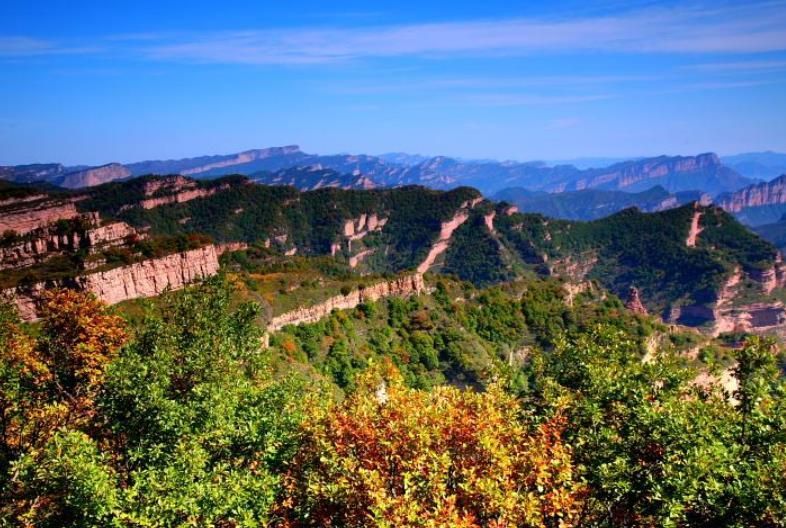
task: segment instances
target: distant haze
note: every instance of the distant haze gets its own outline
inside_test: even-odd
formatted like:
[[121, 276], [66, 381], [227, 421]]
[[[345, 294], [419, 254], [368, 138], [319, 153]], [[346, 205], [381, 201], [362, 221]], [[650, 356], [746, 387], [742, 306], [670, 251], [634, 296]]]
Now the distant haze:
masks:
[[4, 0], [0, 10], [0, 165], [46, 162], [95, 165], [235, 152], [267, 145], [297, 144], [312, 153], [425, 153], [465, 159], [566, 160], [584, 168], [629, 158], [709, 152], [730, 153], [786, 151], [786, 5], [776, 1], [619, 2], [566, 0], [554, 2], [483, 2], [345, 1], [335, 4], [306, 0], [293, 4], [228, 0], [220, 3], [159, 1], [154, 6], [136, 2], [39, 2]]

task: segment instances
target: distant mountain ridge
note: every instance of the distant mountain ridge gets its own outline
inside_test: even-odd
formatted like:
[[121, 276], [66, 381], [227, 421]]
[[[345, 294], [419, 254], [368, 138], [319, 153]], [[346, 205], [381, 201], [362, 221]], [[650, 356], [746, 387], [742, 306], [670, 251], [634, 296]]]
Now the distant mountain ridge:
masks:
[[[786, 310], [777, 297], [786, 285], [786, 270], [777, 251], [719, 208], [690, 204], [654, 214], [628, 209], [592, 222], [561, 221], [538, 214], [516, 212], [509, 204], [485, 201], [478, 191], [467, 186], [444, 192], [416, 186], [367, 190], [348, 190], [326, 187], [303, 192], [291, 186], [257, 185], [242, 175], [201, 181], [184, 176], [151, 176], [104, 184], [78, 191], [49, 191], [10, 184], [0, 187], [0, 220], [6, 222], [2, 248], [19, 263], [4, 274], [8, 288], [60, 277], [139, 264], [152, 255], [166, 256], [179, 251], [200, 248], [212, 240], [222, 247], [253, 247], [261, 254], [328, 258], [357, 273], [443, 272], [477, 284], [505, 283], [523, 272], [559, 276], [575, 285], [590, 280], [623, 297], [635, 286], [648, 312], [662, 314], [665, 320], [707, 327], [714, 332], [734, 330], [763, 310], [774, 311], [786, 318]], [[111, 242], [111, 246], [86, 255], [72, 254], [76, 239], [63, 246], [62, 231], [72, 224], [80, 241], [90, 236]], [[339, 173], [325, 169], [299, 169], [303, 177], [332, 178]], [[100, 221], [99, 232], [82, 230], [85, 215]], [[666, 191], [657, 189], [650, 194], [663, 196]]]
[[744, 223], [755, 226], [775, 222], [786, 212], [786, 174], [783, 174], [769, 181], [753, 184], [731, 193], [725, 193], [717, 197], [716, 202], [719, 206], [734, 214]]
[[721, 159], [724, 164], [732, 168], [747, 177], [756, 179], [769, 180], [782, 174], [786, 174], [786, 153], [781, 153], [770, 151], [760, 152], [742, 153], [737, 155], [723, 156]]
[[638, 193], [592, 189], [559, 193], [549, 193], [541, 191], [531, 191], [521, 188], [509, 188], [501, 190], [492, 197], [496, 200], [508, 202], [514, 205], [522, 212], [537, 213], [554, 218], [573, 220], [593, 220], [605, 217], [627, 208], [634, 207], [644, 212], [653, 212], [662, 211], [690, 203], [695, 201], [707, 206], [711, 201], [710, 196], [699, 191], [686, 191], [675, 193], [670, 193], [660, 185]]
[[248, 177], [256, 183], [267, 185], [285, 185], [295, 187], [304, 191], [315, 190], [328, 187], [344, 189], [372, 189], [380, 186], [370, 178], [360, 173], [350, 174], [344, 174], [331, 169], [324, 169], [319, 166], [311, 166], [309, 167], [298, 167], [271, 172], [263, 171], [253, 173]]
[[726, 192], [732, 192], [755, 182], [721, 163], [717, 155], [709, 153], [692, 156], [661, 156], [617, 163], [605, 168], [580, 169], [570, 165], [549, 166], [542, 162], [493, 161], [486, 160], [470, 161], [442, 156], [427, 158], [398, 153], [380, 156], [341, 154], [329, 155], [307, 154], [295, 145], [251, 150], [229, 155], [204, 156], [174, 160], [153, 160], [123, 165], [109, 164], [96, 173], [98, 168], [79, 168], [79, 175], [68, 178], [69, 170], [58, 164], [35, 166], [0, 167], [0, 177], [13, 181], [29, 182], [38, 179], [70, 187], [94, 185], [117, 179], [149, 174], [178, 174], [204, 179], [234, 174], [250, 175], [261, 172], [274, 172], [309, 167], [331, 170], [344, 175], [365, 176], [377, 186], [392, 187], [414, 184], [442, 190], [463, 186], [472, 186], [489, 195], [507, 187], [521, 187], [535, 191], [560, 192], [593, 189], [639, 192], [660, 185], [669, 192], [699, 190], [714, 196]]

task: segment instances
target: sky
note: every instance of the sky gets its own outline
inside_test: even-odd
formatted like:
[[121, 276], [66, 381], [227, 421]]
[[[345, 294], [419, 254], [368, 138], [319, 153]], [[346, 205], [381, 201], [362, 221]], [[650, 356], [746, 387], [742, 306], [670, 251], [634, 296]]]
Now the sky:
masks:
[[311, 153], [379, 153], [396, 151], [475, 158], [529, 160], [691, 154], [710, 151], [722, 154], [767, 150], [786, 151], [786, 1], [706, 2], [599, 1], [375, 1], [158, 1], [1, 0], [0, 5], [0, 164], [59, 162], [70, 165], [177, 158], [294, 144]]

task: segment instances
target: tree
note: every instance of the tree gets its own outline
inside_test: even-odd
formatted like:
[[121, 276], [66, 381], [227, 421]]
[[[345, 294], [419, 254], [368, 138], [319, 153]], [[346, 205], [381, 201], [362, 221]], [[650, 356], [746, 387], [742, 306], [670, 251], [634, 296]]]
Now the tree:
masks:
[[[45, 294], [40, 332], [36, 340], [21, 330], [17, 316], [8, 306], [0, 307], [0, 402], [2, 408], [2, 431], [0, 450], [0, 504], [0, 519], [12, 519], [24, 523], [61, 525], [68, 520], [78, 525], [79, 514], [72, 515], [68, 491], [73, 483], [65, 474], [57, 491], [52, 491], [40, 481], [48, 464], [70, 464], [76, 469], [78, 456], [70, 460], [72, 453], [63, 446], [72, 446], [84, 453], [85, 442], [70, 443], [68, 430], [95, 431], [95, 398], [103, 383], [105, 369], [127, 338], [125, 323], [120, 317], [108, 313], [105, 305], [90, 294], [66, 290], [55, 290]], [[40, 465], [41, 472], [31, 470]]]
[[562, 440], [563, 419], [556, 417], [539, 425], [531, 423], [516, 400], [496, 386], [483, 393], [441, 386], [430, 392], [404, 388], [399, 375], [388, 367], [385, 379], [368, 372], [358, 383], [359, 389], [343, 403], [319, 408], [304, 423], [303, 442], [284, 480], [284, 492], [279, 503], [285, 526], [462, 526], [466, 527], [539, 526], [576, 526], [585, 488], [576, 479], [570, 449]]
[[606, 325], [561, 341], [553, 351], [534, 354], [530, 363], [529, 394], [524, 396], [546, 417], [557, 411], [568, 419], [563, 438], [573, 447], [576, 463], [585, 469], [582, 475], [589, 483], [585, 526], [653, 527], [658, 526], [785, 526], [786, 513], [786, 449], [785, 388], [783, 379], [778, 377], [773, 350], [768, 342], [753, 339], [740, 351], [737, 372], [740, 382], [736, 405], [718, 385], [703, 389], [692, 383], [697, 373], [679, 358], [662, 353], [644, 362], [636, 341], [622, 331]]
[[231, 308], [231, 288], [225, 279], [219, 276], [198, 287], [167, 295], [160, 309], [150, 314], [139, 330], [137, 337], [110, 366], [98, 406], [106, 420], [120, 479], [126, 484], [121, 495], [123, 517], [134, 526], [259, 526], [265, 523], [278, 486], [280, 466], [290, 457], [301, 416], [301, 406], [306, 405], [303, 384], [296, 379], [271, 380], [266, 356], [260, 346], [260, 333], [255, 321], [258, 309], [254, 304]]

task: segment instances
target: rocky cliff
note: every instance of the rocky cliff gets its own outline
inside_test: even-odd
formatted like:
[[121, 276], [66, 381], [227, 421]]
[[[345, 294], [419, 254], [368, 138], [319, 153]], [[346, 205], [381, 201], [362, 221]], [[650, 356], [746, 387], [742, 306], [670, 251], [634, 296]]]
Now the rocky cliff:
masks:
[[135, 298], [157, 296], [168, 289], [173, 290], [179, 289], [193, 282], [216, 274], [219, 270], [218, 253], [216, 246], [211, 245], [200, 248], [90, 274], [59, 282], [39, 283], [3, 291], [2, 295], [14, 302], [22, 318], [29, 321], [37, 319], [36, 306], [44, 290], [53, 287], [68, 287], [91, 292], [108, 304], [112, 304]]
[[[230, 188], [229, 184], [220, 185], [210, 188], [200, 188], [196, 181], [180, 176], [174, 176], [153, 180], [145, 184], [144, 193], [146, 197], [136, 205], [145, 209], [152, 209], [166, 204], [183, 203], [199, 198], [210, 196], [216, 193]], [[132, 208], [133, 203], [124, 207], [123, 209]]]
[[[453, 233], [470, 217], [470, 210], [484, 200], [481, 196], [468, 201], [462, 204], [458, 212], [449, 220], [441, 224], [440, 233], [438, 239], [432, 245], [425, 259], [417, 266], [417, 273], [424, 273], [430, 269], [436, 262], [437, 258], [447, 250], [450, 244]], [[489, 230], [493, 230], [493, 226]]]
[[348, 189], [372, 189], [379, 186], [376, 182], [358, 170], [354, 170], [350, 173], [342, 173], [335, 170], [323, 168], [320, 163], [305, 167], [293, 167], [279, 170], [274, 172], [262, 171], [251, 174], [249, 178], [258, 183], [268, 185], [286, 185], [295, 187], [301, 190], [314, 190], [329, 187]]
[[206, 163], [180, 171], [180, 174], [187, 175], [196, 175], [208, 172], [212, 170], [241, 165], [273, 157], [284, 156], [300, 153], [299, 146], [291, 145], [293, 146], [275, 147], [245, 151], [237, 154], [225, 156], [221, 159]]
[[29, 232], [46, 226], [59, 220], [72, 219], [80, 215], [73, 201], [51, 200], [24, 200], [6, 204], [0, 212], [0, 233], [7, 231], [13, 231], [18, 234], [25, 234]]
[[52, 224], [30, 231], [17, 242], [0, 247], [0, 270], [27, 267], [44, 261], [54, 256], [73, 253], [82, 249], [92, 253], [111, 247], [118, 247], [145, 238], [145, 234], [139, 232], [124, 222], [112, 222], [102, 225], [98, 213], [89, 213], [77, 216], [67, 230], [56, 224]]
[[437, 258], [446, 251], [449, 246], [453, 232], [465, 222], [469, 217], [469, 212], [461, 210], [452, 218], [446, 222], [442, 223], [439, 238], [431, 247], [425, 259], [418, 265], [417, 270], [420, 273], [424, 273], [430, 269], [435, 263]]
[[751, 185], [732, 193], [727, 193], [717, 197], [716, 204], [728, 211], [736, 214], [746, 208], [770, 205], [775, 205], [786, 204], [786, 174], [778, 177], [770, 181]]
[[780, 259], [773, 268], [757, 272], [744, 273], [740, 268], [735, 269], [723, 285], [714, 304], [708, 305], [692, 305], [673, 307], [665, 318], [667, 321], [694, 326], [704, 325], [713, 336], [729, 332], [768, 333], [772, 332], [783, 333], [786, 329], [786, 308], [782, 302], [773, 300], [760, 302], [740, 302], [741, 289], [748, 282], [752, 282], [764, 295], [768, 295], [776, 288], [783, 288], [786, 284], [786, 271]]
[[738, 189], [751, 182], [723, 164], [715, 153], [706, 153], [695, 156], [664, 156], [620, 163], [604, 169], [591, 169], [583, 172], [578, 178], [574, 177], [564, 183], [551, 186], [548, 190], [554, 191], [577, 190], [590, 188], [615, 190], [642, 191], [659, 184], [671, 192], [699, 190], [715, 195], [726, 191]]
[[61, 186], [67, 188], [80, 188], [93, 186], [117, 180], [131, 177], [133, 173], [126, 167], [117, 163], [112, 163], [102, 166], [89, 168], [69, 173], [62, 176], [56, 183]]
[[296, 325], [316, 322], [327, 316], [334, 310], [341, 310], [352, 309], [365, 302], [372, 302], [384, 298], [394, 296], [406, 297], [424, 292], [425, 288], [422, 275], [418, 273], [400, 277], [390, 281], [382, 282], [354, 290], [346, 295], [338, 295], [311, 307], [302, 307], [285, 313], [273, 318], [267, 325], [268, 332], [274, 332], [288, 325]]

